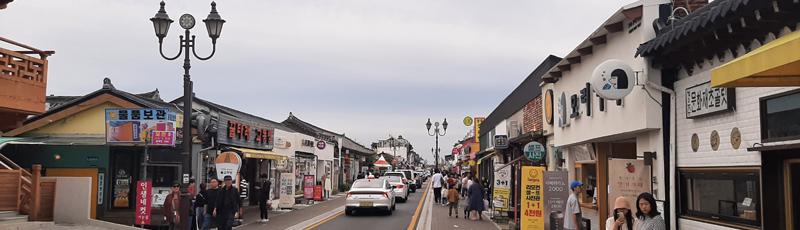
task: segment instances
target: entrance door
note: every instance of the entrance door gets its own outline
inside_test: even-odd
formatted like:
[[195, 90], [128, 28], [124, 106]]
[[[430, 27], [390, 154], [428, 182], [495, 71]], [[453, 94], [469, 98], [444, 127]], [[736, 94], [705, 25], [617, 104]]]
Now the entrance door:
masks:
[[795, 229], [796, 227], [800, 227], [800, 159], [792, 159], [785, 162], [784, 168], [786, 197], [787, 229]]

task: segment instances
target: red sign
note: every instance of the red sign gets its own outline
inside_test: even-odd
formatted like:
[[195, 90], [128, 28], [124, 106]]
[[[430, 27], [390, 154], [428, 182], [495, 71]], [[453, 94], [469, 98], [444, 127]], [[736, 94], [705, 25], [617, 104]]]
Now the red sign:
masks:
[[454, 155], [458, 155], [459, 153], [459, 149], [457, 148], [453, 148], [452, 151], [453, 156]]
[[[249, 141], [251, 137], [251, 126], [233, 121], [228, 121], [228, 137], [231, 138], [238, 139], [246, 141]], [[273, 134], [272, 130], [266, 129], [255, 129], [255, 135], [254, 140], [258, 143], [271, 143]]]
[[151, 211], [152, 181], [139, 181], [137, 182], [136, 207], [136, 217], [135, 224], [140, 225], [150, 225], [151, 221]]
[[175, 131], [153, 131], [152, 138], [152, 143], [150, 144], [157, 145], [167, 145], [171, 146], [175, 144]]
[[313, 199], [314, 197], [315, 183], [315, 176], [313, 175], [305, 175], [304, 178], [304, 184], [303, 182], [304, 188], [304, 198], [307, 199]]
[[321, 201], [322, 199], [323, 186], [321, 185], [316, 185], [314, 191], [314, 200], [317, 201]]
[[325, 149], [326, 146], [326, 142], [324, 141], [318, 141], [317, 144], [317, 148], [321, 150]]

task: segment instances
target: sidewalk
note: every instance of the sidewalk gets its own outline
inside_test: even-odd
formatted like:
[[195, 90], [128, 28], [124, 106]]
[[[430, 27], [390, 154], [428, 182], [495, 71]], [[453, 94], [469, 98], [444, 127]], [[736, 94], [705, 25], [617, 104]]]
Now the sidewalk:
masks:
[[[448, 217], [448, 210], [449, 206], [443, 206], [440, 204], [432, 204], [432, 210], [431, 230], [457, 229], [460, 230], [485, 230], [500, 229], [490, 220], [489, 215], [483, 214], [483, 220], [477, 220], [465, 219], [464, 208], [466, 205], [466, 198], [462, 198], [459, 203], [458, 214], [457, 212], [459, 218], [455, 218], [456, 212], [453, 213], [453, 217]], [[434, 202], [431, 198], [430, 202]], [[434, 194], [428, 194], [432, 196]]]

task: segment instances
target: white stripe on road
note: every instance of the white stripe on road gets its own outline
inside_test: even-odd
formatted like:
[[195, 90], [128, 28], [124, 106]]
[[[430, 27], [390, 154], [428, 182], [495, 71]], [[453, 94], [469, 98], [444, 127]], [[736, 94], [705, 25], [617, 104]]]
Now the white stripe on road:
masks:
[[322, 214], [307, 220], [295, 225], [288, 228], [285, 230], [303, 230], [319, 222], [327, 219], [343, 211], [345, 206], [343, 204], [342, 206], [338, 208], [334, 208], [334, 209]]

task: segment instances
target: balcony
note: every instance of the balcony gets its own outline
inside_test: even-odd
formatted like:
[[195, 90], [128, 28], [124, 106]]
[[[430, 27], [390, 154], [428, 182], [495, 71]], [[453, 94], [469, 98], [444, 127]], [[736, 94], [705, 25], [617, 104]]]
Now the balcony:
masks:
[[[28, 115], [36, 115], [44, 113], [45, 109], [47, 78], [47, 72], [48, 62], [46, 58], [56, 52], [52, 51], [44, 51], [4, 38], [0, 36], [0, 72], [0, 130], [5, 131], [18, 127]], [[9, 44], [23, 49], [19, 51], [13, 51], [5, 48]]]

